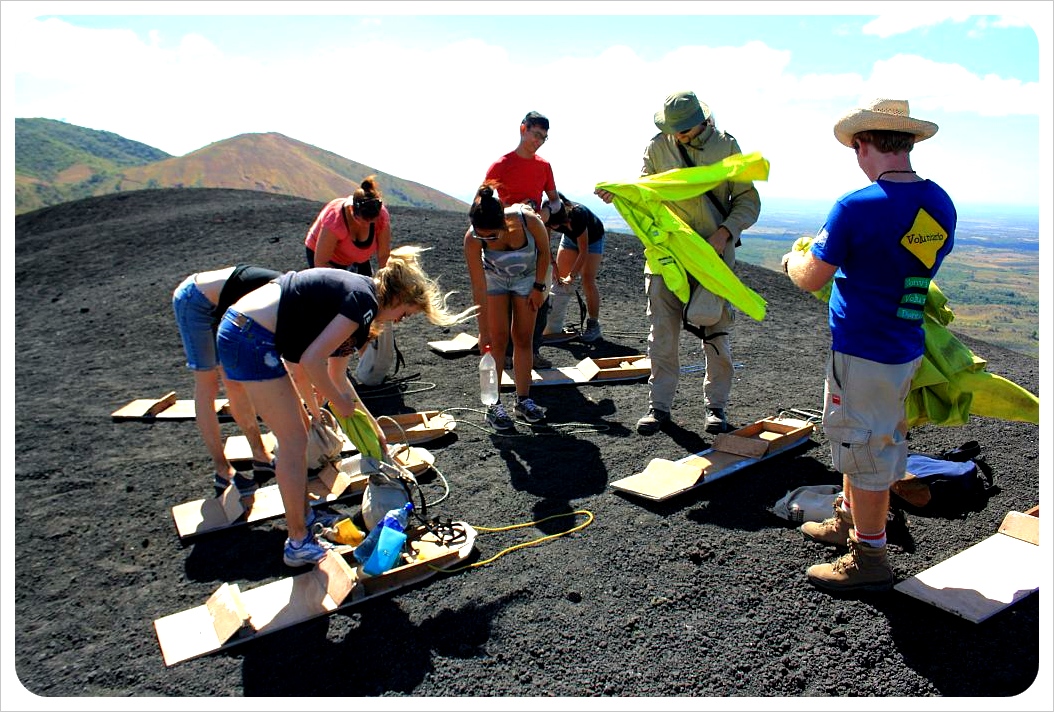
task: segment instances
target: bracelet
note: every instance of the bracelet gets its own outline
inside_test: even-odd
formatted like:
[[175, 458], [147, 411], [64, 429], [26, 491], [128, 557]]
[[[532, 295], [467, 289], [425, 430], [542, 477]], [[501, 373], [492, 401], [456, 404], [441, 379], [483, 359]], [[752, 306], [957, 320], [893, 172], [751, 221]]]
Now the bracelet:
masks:
[[540, 292], [544, 293], [546, 289], [545, 284], [540, 282], [534, 282], [533, 285], [533, 289], [537, 290]]

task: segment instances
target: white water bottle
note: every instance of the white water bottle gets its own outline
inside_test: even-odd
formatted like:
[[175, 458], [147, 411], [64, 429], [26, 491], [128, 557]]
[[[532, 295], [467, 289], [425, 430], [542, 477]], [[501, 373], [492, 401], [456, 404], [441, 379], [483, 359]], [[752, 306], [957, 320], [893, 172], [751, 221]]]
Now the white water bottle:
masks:
[[499, 388], [498, 377], [495, 360], [488, 345], [483, 348], [483, 354], [479, 366], [480, 388], [480, 396], [481, 402], [485, 405], [491, 405], [497, 403], [499, 399]]

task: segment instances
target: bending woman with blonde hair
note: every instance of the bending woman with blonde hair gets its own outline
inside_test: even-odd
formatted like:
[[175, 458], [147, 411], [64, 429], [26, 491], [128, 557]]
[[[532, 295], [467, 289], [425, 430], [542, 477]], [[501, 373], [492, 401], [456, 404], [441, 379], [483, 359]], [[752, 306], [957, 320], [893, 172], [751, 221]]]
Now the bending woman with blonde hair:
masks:
[[406, 246], [393, 250], [385, 267], [372, 277], [330, 268], [314, 268], [285, 274], [241, 298], [225, 312], [217, 334], [218, 354], [229, 379], [243, 383], [262, 419], [276, 436], [281, 454], [276, 463], [276, 478], [285, 509], [288, 536], [282, 559], [290, 566], [317, 564], [327, 553], [312, 531], [314, 523], [330, 524], [328, 516], [314, 511], [308, 504], [306, 455], [309, 423], [302, 404], [306, 402], [313, 418], [321, 415], [313, 392], [317, 392], [338, 416], [350, 416], [356, 407], [367, 414], [385, 449], [387, 445], [383, 432], [360, 399], [347, 375], [329, 367], [330, 356], [348, 342], [360, 349], [389, 324], [420, 312], [432, 323], [447, 326], [464, 320], [476, 313], [474, 308], [454, 315], [447, 307], [447, 297], [419, 265], [420, 247]]

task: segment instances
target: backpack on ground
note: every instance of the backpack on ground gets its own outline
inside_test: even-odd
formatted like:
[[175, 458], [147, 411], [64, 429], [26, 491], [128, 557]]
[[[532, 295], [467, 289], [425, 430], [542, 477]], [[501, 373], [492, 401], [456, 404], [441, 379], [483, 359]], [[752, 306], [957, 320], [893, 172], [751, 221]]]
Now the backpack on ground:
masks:
[[393, 328], [389, 323], [376, 338], [371, 339], [360, 356], [354, 374], [355, 381], [366, 386], [375, 386], [381, 384], [389, 374], [394, 375], [404, 363], [402, 353], [397, 347]]
[[990, 496], [999, 489], [993, 483], [993, 471], [981, 454], [979, 444], [975, 441], [969, 441], [961, 446], [938, 454], [909, 453], [907, 461], [907, 475], [890, 486], [891, 505], [920, 515], [956, 518], [984, 509]]

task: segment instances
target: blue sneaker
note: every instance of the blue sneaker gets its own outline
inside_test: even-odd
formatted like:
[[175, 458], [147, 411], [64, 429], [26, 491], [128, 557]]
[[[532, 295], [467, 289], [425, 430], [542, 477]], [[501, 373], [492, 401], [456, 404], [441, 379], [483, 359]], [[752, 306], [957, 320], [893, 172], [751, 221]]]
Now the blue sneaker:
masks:
[[499, 402], [488, 406], [486, 417], [486, 422], [497, 431], [515, 430], [515, 425], [512, 419], [508, 415], [503, 405]]
[[514, 413], [522, 419], [531, 424], [540, 423], [545, 420], [545, 411], [540, 407], [530, 398], [526, 398], [514, 405]]
[[305, 540], [298, 544], [288, 537], [284, 544], [283, 560], [286, 565], [293, 567], [318, 564], [327, 554], [328, 548], [320, 543], [313, 534], [309, 533]]
[[[232, 480], [239, 492], [240, 496], [244, 497], [254, 494], [259, 487], [254, 477], [244, 475], [240, 472], [236, 472]], [[221, 495], [232, 482], [217, 473], [214, 477], [214, 486], [217, 497]]]
[[313, 508], [311, 508], [305, 522], [306, 526], [309, 531], [315, 531], [319, 526], [323, 529], [332, 527], [341, 519], [346, 517], [341, 515]]

